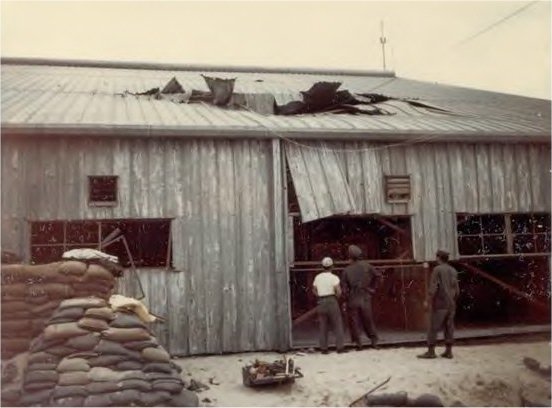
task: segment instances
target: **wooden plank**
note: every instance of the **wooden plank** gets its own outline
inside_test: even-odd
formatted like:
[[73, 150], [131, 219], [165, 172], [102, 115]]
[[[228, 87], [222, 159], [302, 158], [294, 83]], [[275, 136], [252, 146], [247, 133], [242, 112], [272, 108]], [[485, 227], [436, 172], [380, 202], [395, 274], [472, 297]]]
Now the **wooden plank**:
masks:
[[132, 200], [130, 193], [131, 173], [130, 163], [131, 161], [130, 144], [131, 140], [127, 139], [116, 139], [113, 143], [112, 149], [113, 151], [113, 173], [118, 176], [118, 203], [114, 213], [116, 217], [123, 218], [127, 217], [130, 213], [130, 204]]
[[347, 149], [346, 154], [346, 177], [356, 208], [358, 214], [367, 213], [365, 197], [365, 176], [363, 170], [363, 163], [361, 154], [358, 149], [362, 149], [362, 144], [356, 142], [352, 142], [345, 145], [344, 149]]
[[517, 149], [523, 147], [507, 144], [502, 145], [502, 158], [503, 162], [502, 165], [504, 169], [504, 194], [505, 192], [504, 202], [505, 206], [503, 210], [511, 212], [518, 210], [519, 206], [518, 197], [519, 186], [517, 180], [516, 165], [514, 151]]
[[493, 186], [491, 179], [490, 172], [491, 171], [490, 167], [489, 146], [484, 144], [477, 144], [475, 147], [476, 164], [477, 172], [478, 196], [478, 210], [482, 213], [488, 213], [492, 211], [493, 205], [493, 201], [492, 197], [494, 193]]
[[524, 212], [530, 212], [532, 208], [531, 181], [531, 176], [528, 153], [528, 144], [517, 146], [514, 150], [514, 154], [515, 170], [518, 183], [517, 182], [518, 187], [517, 194], [518, 210]]
[[542, 190], [541, 192], [543, 199], [542, 207], [542, 211], [550, 212], [551, 203], [551, 152], [550, 145], [546, 146], [542, 146], [540, 150], [541, 158], [540, 157], [541, 169], [541, 179], [542, 181], [541, 186]]
[[[405, 148], [402, 146], [396, 146], [389, 148], [390, 168], [391, 175], [407, 175], [406, 167]], [[393, 214], [400, 215], [407, 214], [408, 208], [407, 203], [394, 203], [392, 206], [393, 210]], [[408, 180], [407, 185], [410, 191], [410, 183]]]
[[436, 179], [435, 158], [433, 146], [427, 144], [420, 147], [420, 157], [422, 173], [422, 201], [421, 208], [423, 212], [425, 250], [424, 259], [432, 259], [439, 245], [438, 241], [439, 233], [439, 218], [437, 213], [438, 209], [438, 202], [436, 186]]
[[436, 160], [436, 169], [439, 204], [438, 212], [440, 228], [439, 240], [437, 246], [446, 248], [454, 257], [456, 253], [456, 232], [455, 228], [456, 216], [454, 212], [452, 192], [452, 186], [450, 164], [448, 160], [447, 148], [447, 144], [439, 144], [435, 146]]
[[530, 182], [531, 186], [532, 210], [535, 211], [540, 211], [544, 210], [545, 199], [542, 195], [542, 172], [543, 164], [541, 161], [540, 151], [542, 147], [538, 145], [529, 145], [528, 151], [529, 157]]
[[449, 158], [449, 168], [454, 187], [452, 190], [452, 198], [453, 202], [452, 204], [456, 212], [465, 212], [468, 207], [467, 202], [467, 195], [472, 193], [465, 191], [468, 189], [473, 188], [473, 186], [468, 186], [469, 181], [465, 179], [465, 174], [464, 169], [465, 165], [462, 152], [461, 144], [455, 143], [446, 144]]
[[408, 146], [406, 150], [406, 161], [407, 171], [411, 176], [411, 199], [408, 208], [408, 212], [412, 214], [411, 221], [411, 231], [413, 251], [413, 255], [415, 259], [425, 259], [425, 242], [424, 238], [425, 234], [424, 229], [425, 224], [423, 220], [424, 216], [422, 209], [423, 189], [423, 178], [418, 146]]
[[144, 174], [147, 198], [147, 206], [144, 211], [147, 211], [148, 217], [159, 218], [166, 214], [164, 210], [168, 195], [165, 188], [166, 180], [166, 175], [164, 169], [164, 165], [167, 161], [164, 152], [164, 147], [165, 141], [153, 138], [149, 138], [145, 146], [148, 159], [148, 173]]
[[149, 205], [148, 194], [149, 166], [149, 158], [147, 146], [147, 141], [142, 139], [135, 139], [131, 145], [131, 160], [130, 195], [131, 199], [130, 216], [133, 217], [147, 217]]
[[492, 189], [493, 193], [491, 197], [492, 201], [492, 205], [491, 210], [495, 212], [502, 212], [506, 211], [505, 174], [504, 164], [502, 150], [502, 146], [495, 144], [491, 144], [489, 152], [490, 154], [490, 169]]
[[221, 330], [223, 351], [234, 352], [240, 351], [236, 337], [237, 323], [237, 299], [238, 295], [236, 282], [238, 278], [236, 251], [239, 249], [235, 246], [236, 236], [239, 226], [237, 219], [238, 210], [236, 199], [238, 193], [235, 178], [236, 159], [233, 152], [237, 143], [225, 141], [220, 143], [218, 159], [219, 163], [219, 177], [221, 189], [220, 198], [220, 231], [221, 253], [221, 275], [223, 287], [222, 292], [222, 326]]
[[312, 188], [308, 177], [306, 177], [307, 171], [305, 162], [302, 156], [301, 148], [297, 146], [287, 143], [285, 146], [287, 160], [298, 201], [301, 212], [302, 220], [312, 220], [318, 218], [319, 213], [316, 201], [312, 192]]
[[360, 156], [360, 160], [364, 192], [364, 204], [365, 214], [382, 213], [384, 208], [383, 203], [384, 198], [383, 189], [383, 174], [380, 159], [380, 149], [381, 145], [366, 143], [364, 142], [360, 144], [361, 149]]

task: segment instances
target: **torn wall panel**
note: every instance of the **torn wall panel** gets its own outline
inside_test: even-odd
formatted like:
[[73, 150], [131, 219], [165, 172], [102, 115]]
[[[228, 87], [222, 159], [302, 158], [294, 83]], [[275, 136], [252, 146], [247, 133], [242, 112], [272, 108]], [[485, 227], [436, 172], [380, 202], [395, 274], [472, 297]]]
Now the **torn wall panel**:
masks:
[[302, 220], [306, 222], [338, 214], [352, 214], [356, 212], [356, 207], [353, 195], [347, 182], [346, 177], [339, 164], [337, 154], [329, 149], [322, 142], [308, 146], [302, 146], [287, 142], [285, 147], [287, 159], [292, 179], [298, 199]]

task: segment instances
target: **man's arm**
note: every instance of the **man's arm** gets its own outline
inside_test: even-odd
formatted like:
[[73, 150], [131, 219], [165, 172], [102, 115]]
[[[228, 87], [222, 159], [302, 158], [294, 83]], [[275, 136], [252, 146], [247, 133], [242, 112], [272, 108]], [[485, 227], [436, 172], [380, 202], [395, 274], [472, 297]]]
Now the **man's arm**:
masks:
[[433, 298], [437, 290], [438, 284], [438, 276], [439, 272], [437, 268], [434, 268], [431, 275], [427, 294], [427, 297], [423, 305], [427, 307]]
[[317, 282], [317, 277], [315, 277], [315, 278], [312, 285], [312, 289], [314, 294], [318, 297], [318, 293], [316, 284]]
[[380, 271], [375, 268], [371, 265], [369, 265], [368, 268], [371, 275], [371, 280], [369, 284], [368, 291], [372, 294], [374, 294], [380, 286], [382, 278], [382, 275]]

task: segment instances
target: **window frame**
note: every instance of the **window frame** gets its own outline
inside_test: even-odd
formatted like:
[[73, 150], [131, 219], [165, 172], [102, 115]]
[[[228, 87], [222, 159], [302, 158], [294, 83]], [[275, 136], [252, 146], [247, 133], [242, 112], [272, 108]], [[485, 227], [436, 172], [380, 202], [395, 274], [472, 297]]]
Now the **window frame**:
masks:
[[[87, 175], [88, 183], [88, 205], [92, 207], [114, 207], [118, 205], [119, 199], [119, 175]], [[115, 200], [108, 201], [94, 200], [92, 198], [92, 193], [93, 179], [108, 178], [114, 179], [115, 183], [115, 190], [114, 192]]]
[[[95, 219], [37, 220], [36, 219], [28, 220], [29, 236], [29, 261], [32, 265], [33, 259], [33, 248], [40, 247], [57, 247], [62, 249], [62, 254], [69, 250], [77, 248], [93, 248], [102, 251], [102, 224], [121, 222], [133, 223], [160, 222], [164, 221], [168, 223], [168, 237], [166, 257], [164, 265], [154, 266], [150, 266], [136, 265], [136, 261], [133, 254], [131, 253], [133, 261], [129, 266], [122, 266], [125, 268], [131, 268], [133, 263], [136, 269], [156, 269], [175, 270], [173, 263], [172, 232], [174, 218], [165, 217], [163, 218], [124, 218], [102, 219]], [[63, 239], [61, 243], [43, 243], [33, 244], [33, 235], [32, 231], [35, 223], [63, 223]], [[98, 242], [68, 243], [67, 225], [73, 222], [80, 223], [98, 223]]]
[[[543, 256], [550, 255], [551, 251], [550, 249], [546, 252], [538, 252], [537, 240], [539, 236], [550, 237], [551, 231], [544, 230], [536, 233], [535, 223], [531, 221], [533, 230], [529, 233], [517, 233], [513, 231], [512, 224], [512, 216], [528, 216], [531, 220], [538, 216], [546, 216], [551, 217], [551, 214], [543, 211], [538, 211], [534, 212], [519, 212], [497, 213], [468, 213], [466, 212], [456, 213], [456, 220], [455, 224], [456, 234], [456, 242], [459, 258], [482, 257], [517, 256]], [[485, 237], [496, 237], [498, 236], [504, 236], [506, 240], [506, 252], [494, 253], [462, 254], [460, 247], [460, 239], [464, 237], [481, 237], [481, 244], [480, 248], [484, 250]], [[479, 233], [475, 234], [460, 234], [458, 228], [460, 224], [459, 217], [479, 217], [481, 227]], [[482, 219], [485, 216], [501, 216], [504, 221], [504, 232], [500, 233], [484, 233]], [[534, 243], [534, 250], [530, 252], [515, 252], [514, 239], [518, 236], [531, 236]]]

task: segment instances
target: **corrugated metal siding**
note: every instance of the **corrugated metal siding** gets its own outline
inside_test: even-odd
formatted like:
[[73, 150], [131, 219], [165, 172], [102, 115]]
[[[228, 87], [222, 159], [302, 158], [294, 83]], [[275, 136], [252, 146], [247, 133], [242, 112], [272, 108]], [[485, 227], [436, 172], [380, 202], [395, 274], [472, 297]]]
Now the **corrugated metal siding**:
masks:
[[[84, 139], [16, 140], [8, 137], [2, 141], [2, 240], [4, 248], [11, 247], [17, 251], [29, 252], [26, 219], [54, 220], [59, 219], [144, 218], [173, 217], [174, 264], [180, 272], [144, 269], [139, 271], [147, 296], [145, 302], [155, 313], [168, 318], [166, 324], [157, 324], [158, 335], [174, 354], [193, 354], [285, 348], [289, 342], [289, 304], [287, 272], [284, 268], [283, 206], [279, 151], [271, 141], [149, 140], [140, 139], [126, 140]], [[87, 203], [87, 175], [115, 174], [119, 176], [119, 205], [112, 208], [89, 207]], [[120, 284], [124, 293], [137, 295], [130, 275]], [[279, 177], [274, 181], [275, 171]]]
[[343, 83], [342, 88], [361, 93], [374, 91], [398, 98], [414, 98], [452, 110], [456, 115], [437, 113], [396, 101], [382, 104], [393, 116], [339, 115], [329, 114], [286, 116], [263, 115], [243, 110], [235, 111], [197, 104], [176, 104], [169, 101], [133, 96], [124, 92], [141, 92], [153, 87], [161, 87], [175, 75], [185, 89], [208, 90], [199, 72], [137, 70], [104, 68], [2, 65], [2, 125], [50, 125], [67, 126], [100, 125], [110, 127], [148, 126], [152, 128], [176, 127], [183, 129], [211, 128], [286, 131], [299, 130], [395, 132], [413, 131], [430, 133], [465, 132], [484, 135], [505, 133], [544, 134], [550, 133], [550, 102], [541, 100], [394, 78], [372, 76], [356, 77], [343, 76], [245, 73], [211, 73], [212, 75], [237, 77], [235, 92], [273, 93], [280, 104], [300, 99], [300, 92], [309, 89], [316, 81], [338, 81]]
[[[457, 256], [456, 213], [473, 213], [550, 211], [550, 146], [523, 144], [516, 145], [444, 143], [397, 145], [378, 144], [363, 142], [326, 143], [324, 149], [331, 149], [340, 159], [340, 166], [344, 169], [358, 214], [412, 215], [413, 248], [416, 259], [423, 260], [433, 259], [437, 248], [447, 248], [453, 256]], [[408, 204], [390, 204], [385, 201], [383, 179], [386, 174], [411, 176], [412, 198]], [[326, 182], [325, 178], [317, 176], [311, 179], [320, 191], [330, 190], [335, 184]], [[307, 143], [311, 150], [317, 148], [317, 143]]]
[[306, 222], [334, 215], [352, 214], [356, 213], [355, 201], [346, 179], [343, 169], [340, 165], [338, 155], [328, 148], [321, 142], [302, 146], [287, 142], [285, 146], [287, 160], [300, 208], [302, 221]]

